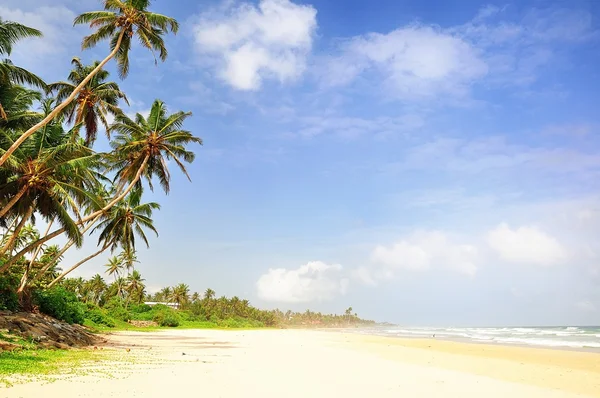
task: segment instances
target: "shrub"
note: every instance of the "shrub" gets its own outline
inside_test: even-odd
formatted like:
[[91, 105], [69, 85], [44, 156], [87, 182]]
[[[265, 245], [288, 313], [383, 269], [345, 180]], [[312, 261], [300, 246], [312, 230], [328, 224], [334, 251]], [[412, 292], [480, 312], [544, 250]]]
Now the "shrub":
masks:
[[103, 311], [97, 308], [94, 309], [88, 310], [85, 314], [85, 318], [90, 320], [98, 325], [104, 325], [108, 327], [115, 327], [115, 321], [109, 316], [103, 313]]
[[143, 304], [135, 304], [130, 306], [129, 308], [130, 312], [137, 314], [146, 313], [151, 311], [152, 309], [152, 307], [146, 304], [142, 303]]
[[113, 297], [106, 303], [104, 307], [108, 315], [113, 318], [126, 322], [130, 320], [131, 318], [130, 314], [125, 307], [123, 300], [118, 297]]
[[180, 323], [180, 319], [178, 315], [175, 311], [171, 310], [172, 311], [161, 311], [156, 313], [153, 320], [161, 326], [172, 327], [177, 327]]
[[40, 312], [71, 324], [76, 323], [81, 325], [84, 321], [85, 305], [79, 301], [75, 294], [66, 290], [61, 286], [46, 290], [33, 291], [33, 301], [39, 308]]

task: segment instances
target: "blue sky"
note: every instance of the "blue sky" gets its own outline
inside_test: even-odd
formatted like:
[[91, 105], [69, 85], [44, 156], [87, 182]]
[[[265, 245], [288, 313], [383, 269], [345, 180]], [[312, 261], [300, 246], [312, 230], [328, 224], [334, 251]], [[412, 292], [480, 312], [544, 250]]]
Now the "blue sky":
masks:
[[[600, 5], [594, 0], [560, 1], [343, 1], [173, 2], [156, 0], [152, 9], [179, 19], [182, 31], [166, 40], [170, 51], [167, 62], [155, 66], [151, 55], [139, 49], [133, 50], [130, 76], [120, 83], [132, 102], [128, 113], [147, 112], [154, 98], [161, 98], [173, 109], [194, 112], [186, 127], [205, 140], [190, 171], [193, 184], [174, 171], [171, 195], [147, 194], [164, 206], [155, 218], [161, 236], [139, 252], [140, 268], [150, 289], [183, 281], [199, 292], [211, 286], [219, 294], [245, 296], [258, 306], [341, 312], [349, 304], [364, 317], [416, 325], [506, 325], [599, 324], [600, 314], [600, 123], [598, 108], [600, 81]], [[78, 44], [88, 29], [70, 25], [76, 13], [100, 8], [97, 1], [7, 0], [0, 7], [1, 16], [43, 29], [45, 38], [22, 43], [12, 58], [50, 81], [65, 78], [72, 55], [90, 61], [107, 55], [106, 44], [82, 53]], [[99, 258], [77, 271], [85, 277], [101, 271], [107, 258]], [[82, 250], [68, 253], [65, 262], [75, 262], [94, 248], [95, 238], [88, 239]]]

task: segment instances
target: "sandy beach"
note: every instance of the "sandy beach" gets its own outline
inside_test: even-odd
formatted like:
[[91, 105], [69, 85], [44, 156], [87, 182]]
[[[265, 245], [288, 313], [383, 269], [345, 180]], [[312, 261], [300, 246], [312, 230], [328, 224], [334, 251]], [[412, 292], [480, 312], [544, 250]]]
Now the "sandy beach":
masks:
[[459, 343], [435, 340], [400, 339], [327, 331], [280, 330], [225, 331], [207, 330], [174, 330], [146, 333], [120, 333], [109, 336], [110, 349], [123, 358], [131, 357], [129, 362], [117, 361], [91, 365], [89, 371], [50, 383], [35, 381], [0, 389], [0, 396], [26, 398], [40, 396], [51, 398], [88, 397], [151, 397], [188, 396], [233, 397], [485, 397], [569, 398], [582, 397], [600, 397], [600, 354], [593, 353]]

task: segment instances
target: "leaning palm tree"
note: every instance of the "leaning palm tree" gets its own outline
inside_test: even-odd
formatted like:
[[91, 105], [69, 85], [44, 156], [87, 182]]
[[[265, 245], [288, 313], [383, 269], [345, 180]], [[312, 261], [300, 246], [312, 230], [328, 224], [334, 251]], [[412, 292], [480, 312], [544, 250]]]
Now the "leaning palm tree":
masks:
[[[173, 160], [185, 175], [190, 179], [183, 162], [192, 163], [195, 157], [194, 153], [186, 149], [186, 145], [192, 143], [202, 144], [202, 140], [182, 128], [184, 122], [192, 113], [180, 112], [168, 115], [165, 104], [159, 100], [154, 101], [150, 114], [147, 118], [138, 113], [134, 121], [124, 114], [118, 115], [115, 122], [111, 127], [112, 131], [117, 132], [115, 138], [111, 143], [113, 150], [104, 161], [110, 165], [109, 170], [116, 171], [117, 182], [115, 197], [106, 204], [80, 220], [79, 225], [95, 220], [106, 212], [125, 197], [136, 186], [140, 187], [143, 176], [152, 190], [152, 178], [156, 176], [164, 190], [168, 193], [170, 188], [170, 175], [166, 161]], [[66, 229], [62, 228], [48, 234], [24, 248], [5, 264], [5, 268], [10, 266], [13, 262], [39, 245], [63, 233]]]
[[185, 145], [192, 143], [202, 144], [202, 140], [182, 128], [184, 121], [192, 114], [188, 112], [178, 112], [168, 115], [164, 102], [156, 99], [147, 118], [140, 114], [136, 114], [135, 121], [124, 114], [117, 116], [115, 123], [111, 126], [111, 130], [117, 133], [111, 145], [114, 149], [109, 160], [113, 170], [117, 172], [117, 178], [120, 180], [116, 190], [121, 190], [128, 181], [129, 185], [124, 192], [128, 192], [144, 177], [151, 189], [153, 189], [152, 180], [156, 176], [165, 193], [169, 193], [170, 187], [170, 174], [167, 167], [167, 160], [173, 160], [188, 179], [190, 179], [183, 161], [190, 163], [195, 159], [194, 153], [185, 149]]
[[[86, 131], [85, 142], [87, 146], [91, 146], [96, 140], [99, 122], [103, 124], [108, 134], [109, 128], [107, 118], [109, 114], [115, 116], [122, 112], [119, 107], [119, 100], [122, 99], [129, 105], [127, 98], [116, 83], [106, 81], [109, 76], [109, 72], [105, 70], [99, 70], [79, 93], [76, 101], [69, 104], [63, 111], [67, 116], [67, 120], [77, 125], [82, 124]], [[76, 56], [72, 61], [74, 68], [69, 75], [68, 80], [50, 84], [47, 88], [47, 92], [56, 92], [57, 101], [64, 101], [76, 88], [98, 65], [99, 61], [85, 67]]]
[[144, 229], [148, 229], [154, 232], [158, 237], [158, 233], [151, 218], [154, 209], [159, 209], [160, 205], [154, 202], [141, 204], [141, 190], [135, 190], [132, 191], [128, 197], [114, 207], [93, 230], [100, 230], [98, 245], [101, 249], [80, 261], [70, 268], [65, 271], [51, 282], [48, 287], [51, 287], [75, 269], [110, 248], [113, 253], [115, 249], [119, 247], [135, 250], [135, 236], [138, 235], [149, 248], [149, 243], [145, 233]]
[[161, 60], [166, 60], [168, 54], [163, 37], [168, 31], [177, 33], [179, 26], [175, 19], [159, 14], [148, 11], [151, 0], [104, 0], [104, 10], [84, 13], [74, 19], [74, 24], [87, 24], [96, 31], [83, 39], [82, 46], [85, 49], [93, 47], [99, 42], [110, 38], [111, 53], [77, 85], [74, 90], [55, 110], [34, 126], [26, 131], [0, 158], [0, 166], [4, 164], [14, 151], [30, 136], [38, 129], [48, 123], [68, 106], [88, 83], [112, 58], [116, 58], [119, 73], [122, 78], [126, 77], [129, 71], [129, 54], [133, 37], [137, 36], [142, 46], [152, 51], [158, 52]]
[[56, 220], [63, 228], [70, 239], [76, 240], [77, 244], [81, 244], [81, 236], [76, 222], [69, 213], [69, 209], [77, 213], [82, 203], [89, 199], [94, 199], [88, 192], [97, 182], [93, 169], [99, 165], [100, 158], [82, 143], [72, 139], [73, 130], [65, 131], [59, 123], [52, 123], [37, 132], [33, 139], [17, 151], [10, 161], [0, 168], [0, 218], [10, 215], [24, 215], [32, 208], [48, 220]]

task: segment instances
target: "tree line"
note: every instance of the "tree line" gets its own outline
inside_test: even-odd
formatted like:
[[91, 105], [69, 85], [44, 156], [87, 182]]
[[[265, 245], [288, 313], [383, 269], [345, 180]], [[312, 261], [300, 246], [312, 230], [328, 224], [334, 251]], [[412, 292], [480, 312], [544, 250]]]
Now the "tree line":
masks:
[[[147, 233], [159, 234], [152, 221], [152, 212], [161, 209], [158, 203], [143, 201], [144, 189], [153, 189], [157, 182], [165, 193], [170, 191], [171, 173], [167, 165], [172, 163], [189, 179], [185, 165], [194, 162], [195, 154], [188, 147], [203, 141], [184, 128], [184, 123], [192, 113], [180, 111], [171, 112], [161, 99], [154, 100], [149, 115], [137, 114], [131, 118], [121, 107], [129, 105], [127, 96], [103, 67], [114, 59], [120, 79], [126, 78], [130, 70], [129, 53], [133, 45], [139, 45], [149, 50], [162, 61], [166, 60], [168, 52], [164, 42], [165, 35], [179, 31], [176, 19], [150, 11], [150, 0], [103, 0], [103, 10], [83, 13], [75, 18], [74, 25], [87, 24], [93, 32], [82, 39], [82, 49], [88, 49], [108, 40], [111, 52], [102, 60], [84, 64], [78, 57], [72, 58], [72, 69], [63, 81], [48, 83], [34, 73], [16, 65], [9, 58], [22, 39], [42, 37], [43, 32], [14, 21], [0, 20], [0, 92], [0, 228], [4, 230], [0, 242], [0, 297], [17, 294], [21, 306], [27, 309], [31, 304], [30, 296], [33, 290], [53, 288], [74, 270], [105, 251], [116, 253], [130, 265], [134, 264], [137, 239], [148, 245]], [[97, 233], [97, 248], [79, 261], [60, 270], [58, 265], [67, 250], [81, 247], [84, 240]], [[104, 130], [111, 150], [104, 152], [94, 150], [100, 130]], [[34, 226], [40, 217], [48, 224], [43, 232], [39, 232]], [[52, 240], [60, 236], [66, 237], [67, 243], [63, 245], [52, 244]], [[136, 271], [130, 268], [129, 283], [135, 283]]]

